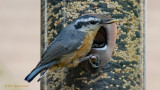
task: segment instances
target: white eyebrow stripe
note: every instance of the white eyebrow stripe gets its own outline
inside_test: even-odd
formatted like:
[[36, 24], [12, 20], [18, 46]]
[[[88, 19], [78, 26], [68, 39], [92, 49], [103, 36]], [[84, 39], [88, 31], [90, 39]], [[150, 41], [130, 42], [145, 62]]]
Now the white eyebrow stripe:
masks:
[[99, 21], [99, 19], [91, 17], [87, 18], [89, 19], [84, 18], [86, 19], [83, 18], [79, 19], [74, 23], [77, 24], [79, 22], [87, 22], [92, 20]]

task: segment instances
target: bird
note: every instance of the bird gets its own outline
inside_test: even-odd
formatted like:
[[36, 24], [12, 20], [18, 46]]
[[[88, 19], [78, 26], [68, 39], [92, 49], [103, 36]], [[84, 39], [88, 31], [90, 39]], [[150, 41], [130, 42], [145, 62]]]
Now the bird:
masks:
[[48, 70], [53, 70], [53, 71], [66, 66], [70, 66], [70, 63], [73, 63], [73, 66], [76, 66], [80, 61], [80, 59], [82, 59], [88, 54], [91, 49], [94, 39], [100, 27], [104, 24], [109, 24], [114, 22], [114, 20], [113, 18], [109, 18], [104, 20], [98, 17], [90, 15], [82, 15], [76, 19], [71, 23], [69, 25], [62, 29], [53, 42], [42, 55], [41, 58], [41, 59], [37, 65], [24, 79], [30, 83], [38, 74], [44, 70], [46, 71], [39, 77], [38, 82], [44, 75]]

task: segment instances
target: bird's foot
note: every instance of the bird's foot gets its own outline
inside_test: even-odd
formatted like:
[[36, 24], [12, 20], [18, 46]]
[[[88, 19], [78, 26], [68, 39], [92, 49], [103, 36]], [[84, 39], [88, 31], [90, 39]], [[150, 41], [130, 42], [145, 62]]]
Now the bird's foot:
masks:
[[[93, 69], [95, 69], [99, 68], [100, 63], [99, 56], [96, 54], [91, 54], [81, 59], [80, 62], [87, 61], [88, 59], [88, 63], [87, 67], [89, 67]], [[86, 66], [85, 65], [85, 67], [86, 67]]]
[[98, 68], [100, 63], [100, 62], [99, 58], [97, 54], [95, 55], [96, 54], [92, 55], [91, 55], [89, 59], [89, 64], [90, 64], [92, 68]]

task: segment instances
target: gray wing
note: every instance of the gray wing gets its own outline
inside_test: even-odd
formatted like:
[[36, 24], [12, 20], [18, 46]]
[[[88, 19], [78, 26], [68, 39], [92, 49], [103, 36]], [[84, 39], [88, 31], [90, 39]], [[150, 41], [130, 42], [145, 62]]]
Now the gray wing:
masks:
[[62, 30], [56, 38], [55, 40], [48, 48], [44, 53], [41, 58], [41, 60], [38, 64], [37, 67], [41, 66], [48, 63], [49, 62], [64, 55], [65, 54], [72, 52], [76, 50], [81, 47], [82, 44], [85, 38], [85, 33], [83, 32], [72, 30], [64, 30], [66, 29]]

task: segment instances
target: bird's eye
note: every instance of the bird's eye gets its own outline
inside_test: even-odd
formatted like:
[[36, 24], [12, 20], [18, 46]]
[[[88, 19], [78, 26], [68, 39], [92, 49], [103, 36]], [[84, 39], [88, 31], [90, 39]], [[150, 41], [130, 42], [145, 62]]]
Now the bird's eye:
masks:
[[90, 21], [90, 24], [96, 24], [98, 22], [96, 21]]

